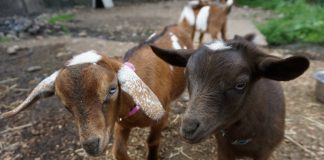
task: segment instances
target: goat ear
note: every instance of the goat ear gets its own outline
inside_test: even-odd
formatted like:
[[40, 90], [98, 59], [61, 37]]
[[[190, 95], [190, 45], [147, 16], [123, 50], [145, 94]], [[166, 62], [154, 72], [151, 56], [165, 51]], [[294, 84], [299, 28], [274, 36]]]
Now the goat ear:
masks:
[[117, 74], [119, 83], [120, 83], [121, 89], [130, 95], [133, 99], [136, 104], [140, 105], [141, 108], [147, 116], [151, 118], [151, 119], [158, 120], [163, 116], [165, 111], [157, 96], [154, 93], [137, 75], [130, 67], [125, 64], [123, 64], [119, 70]]
[[281, 81], [286, 81], [291, 80], [296, 78], [305, 72], [309, 66], [309, 62], [308, 59], [302, 56], [295, 56], [284, 59], [280, 59], [275, 57], [273, 57], [267, 56], [269, 57], [262, 58], [259, 61], [257, 65], [258, 65], [258, 70], [262, 76], [271, 79]]
[[47, 97], [55, 95], [54, 94], [54, 83], [59, 71], [56, 71], [48, 77], [41, 81], [32, 91], [28, 96], [19, 106], [12, 110], [4, 113], [0, 115], [0, 119], [7, 118], [11, 117], [17, 114], [23, 110], [27, 108], [37, 101], [38, 99]]
[[185, 67], [187, 64], [188, 60], [190, 57], [195, 51], [196, 50], [190, 49], [183, 49], [175, 50], [163, 49], [158, 47], [154, 45], [150, 45], [151, 48], [156, 55], [166, 62], [172, 65], [181, 67]]
[[247, 34], [244, 36], [235, 35], [234, 38], [234, 40], [246, 40], [250, 42], [252, 42], [255, 38], [256, 35], [254, 33], [251, 33]]

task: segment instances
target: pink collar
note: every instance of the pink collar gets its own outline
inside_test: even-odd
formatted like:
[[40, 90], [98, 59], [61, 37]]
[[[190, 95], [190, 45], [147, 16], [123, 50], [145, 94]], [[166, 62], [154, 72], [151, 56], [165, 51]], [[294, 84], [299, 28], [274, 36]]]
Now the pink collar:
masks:
[[130, 112], [128, 112], [127, 116], [124, 117], [124, 119], [125, 119], [132, 116], [137, 113], [140, 109], [140, 106], [139, 105], [135, 105]]
[[[122, 119], [125, 119], [132, 116], [137, 113], [140, 109], [140, 106], [137, 104], [135, 104], [135, 105], [132, 109], [127, 115], [128, 116], [126, 116]], [[132, 63], [128, 62], [125, 62], [124, 65], [128, 66], [128, 67], [134, 71], [135, 71], [135, 67]]]

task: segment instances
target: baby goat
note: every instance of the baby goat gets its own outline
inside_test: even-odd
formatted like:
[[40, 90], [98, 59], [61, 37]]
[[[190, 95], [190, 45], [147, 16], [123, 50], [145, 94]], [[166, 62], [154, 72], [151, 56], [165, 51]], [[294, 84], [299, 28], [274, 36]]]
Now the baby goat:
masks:
[[[225, 5], [221, 4], [215, 4], [208, 1], [197, 0], [193, 1], [189, 1], [187, 5], [184, 8], [182, 12], [179, 20], [179, 24], [190, 27], [189, 33], [190, 31], [192, 40], [194, 39], [195, 32], [198, 31], [200, 32], [199, 40], [199, 44], [201, 44], [205, 33], [209, 33], [213, 39], [217, 39], [219, 32], [221, 32], [221, 36], [223, 40], [227, 40], [226, 32], [227, 18], [233, 4], [233, 0], [228, 0]], [[220, 1], [225, 4], [224, 0]]]
[[217, 41], [202, 46], [196, 50], [167, 50], [152, 46], [153, 51], [160, 57], [170, 64], [185, 67], [186, 65], [186, 74], [188, 82], [188, 90], [190, 94], [190, 98], [189, 105], [183, 117], [181, 126], [180, 133], [189, 143], [197, 143], [212, 134], [216, 135], [218, 146], [218, 159], [225, 160], [231, 160], [242, 157], [249, 157], [258, 160], [267, 160], [275, 148], [282, 140], [284, 136], [285, 108], [285, 104], [283, 92], [279, 81], [286, 81], [291, 80], [301, 75], [309, 67], [309, 61], [305, 58], [301, 56], [295, 56], [284, 59], [269, 55], [256, 48], [254, 44], [241, 37], [236, 37], [235, 39], [227, 42]]
[[130, 159], [127, 154], [127, 142], [130, 132], [133, 127], [150, 127], [151, 129], [147, 142], [149, 150], [148, 155], [148, 159], [158, 159], [158, 151], [161, 135], [161, 131], [166, 124], [171, 101], [179, 97], [185, 87], [184, 68], [172, 66], [166, 63], [154, 54], [148, 43], [152, 43], [160, 47], [174, 49], [192, 48], [192, 43], [189, 36], [178, 26], [166, 27], [162, 33], [152, 37], [144, 43], [134, 48], [127, 53], [124, 59], [124, 64], [120, 61], [92, 51], [87, 52], [76, 56], [65, 64], [66, 65], [39, 83], [23, 103], [13, 110], [2, 114], [0, 118], [7, 118], [13, 116], [34, 103], [40, 98], [54, 95], [54, 93], [58, 96], [68, 111], [72, 114], [79, 129], [80, 140], [83, 147], [88, 154], [94, 156], [103, 154], [107, 147], [110, 137], [114, 131], [113, 153], [116, 158], [122, 160]]

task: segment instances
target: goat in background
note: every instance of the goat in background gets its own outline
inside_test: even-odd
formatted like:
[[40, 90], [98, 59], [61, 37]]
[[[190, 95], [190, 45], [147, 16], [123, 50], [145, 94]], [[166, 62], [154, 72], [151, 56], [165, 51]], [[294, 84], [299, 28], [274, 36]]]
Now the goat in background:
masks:
[[201, 44], [205, 33], [209, 33], [214, 40], [218, 38], [220, 32], [223, 40], [227, 40], [226, 32], [227, 24], [227, 17], [231, 10], [233, 4], [233, 0], [229, 0], [226, 2], [222, 0], [220, 5], [220, 3], [214, 3], [210, 1], [204, 0], [194, 0], [188, 2], [188, 4], [184, 7], [179, 20], [179, 23], [183, 25], [183, 26], [187, 26], [188, 30], [191, 34], [192, 41], [194, 38], [196, 31], [200, 32], [199, 40], [199, 44]]

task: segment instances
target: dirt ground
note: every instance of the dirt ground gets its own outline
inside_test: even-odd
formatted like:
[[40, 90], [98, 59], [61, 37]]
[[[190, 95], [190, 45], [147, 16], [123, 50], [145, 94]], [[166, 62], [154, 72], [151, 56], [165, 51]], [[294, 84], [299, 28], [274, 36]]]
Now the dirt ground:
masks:
[[[64, 62], [75, 54], [91, 49], [95, 49], [113, 56], [120, 56], [137, 43], [144, 39], [155, 30], [159, 29], [168, 24], [176, 23], [184, 1], [170, 1], [158, 3], [146, 3], [139, 5], [129, 5], [115, 8], [111, 10], [89, 10], [84, 8], [71, 10], [77, 14], [75, 21], [65, 24], [75, 32], [71, 35], [56, 37], [40, 37], [0, 44], [0, 114], [18, 105], [39, 81], [61, 67]], [[113, 159], [108, 150], [106, 157], [93, 158], [88, 157], [82, 149], [78, 140], [77, 129], [70, 114], [55, 97], [41, 100], [15, 117], [7, 120], [0, 120], [0, 159], [6, 160], [17, 159], [31, 159], [35, 160], [46, 159]], [[312, 159], [317, 160], [324, 159], [324, 105], [316, 100], [314, 92], [315, 88], [315, 80], [311, 77], [315, 71], [324, 70], [324, 60], [315, 56], [309, 56], [312, 58], [310, 67], [305, 74], [295, 80], [282, 83], [286, 97], [286, 138], [276, 150], [271, 159], [276, 160], [305, 160]], [[178, 134], [181, 117], [186, 107], [186, 101], [183, 97], [173, 103], [168, 127], [164, 129], [160, 152], [161, 159], [180, 160], [212, 160], [217, 158], [215, 138], [212, 136], [201, 143], [193, 145], [185, 143]], [[148, 134], [148, 130], [136, 128], [132, 132], [129, 142], [128, 152], [131, 158], [138, 160], [144, 159], [146, 151], [145, 144], [145, 138]], [[252, 18], [258, 21], [267, 17], [257, 16], [265, 11], [237, 8], [237, 12], [233, 13], [236, 19], [240, 16]], [[265, 48], [269, 53], [284, 57], [296, 51], [292, 49], [282, 48]], [[20, 48], [16, 54], [8, 54], [7, 48], [17, 44]], [[79, 37], [77, 33], [84, 30], [88, 33], [85, 37]], [[28, 71], [32, 66], [40, 66], [38, 70]], [[316, 55], [324, 52], [324, 49], [311, 54]], [[309, 55], [309, 53], [298, 52], [304, 54]]]

